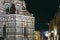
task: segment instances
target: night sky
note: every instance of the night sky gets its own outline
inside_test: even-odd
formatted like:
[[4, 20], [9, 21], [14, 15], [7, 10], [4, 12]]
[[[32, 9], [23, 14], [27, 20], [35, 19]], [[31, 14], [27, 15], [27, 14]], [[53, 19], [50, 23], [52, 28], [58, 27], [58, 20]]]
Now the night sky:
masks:
[[35, 29], [38, 30], [43, 31], [48, 30], [49, 26], [48, 28], [48, 23], [53, 19], [54, 15], [58, 8], [56, 0], [25, 0], [27, 8], [28, 11], [29, 9], [29, 12], [34, 14], [35, 20], [36, 21], [35, 24]]

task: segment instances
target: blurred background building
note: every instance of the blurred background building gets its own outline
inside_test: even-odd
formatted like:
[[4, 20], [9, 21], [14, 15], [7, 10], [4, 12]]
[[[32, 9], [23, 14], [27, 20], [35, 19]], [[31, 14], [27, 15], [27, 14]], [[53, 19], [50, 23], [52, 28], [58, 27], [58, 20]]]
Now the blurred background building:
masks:
[[24, 0], [0, 0], [0, 40], [3, 40], [1, 39], [6, 40], [34, 40], [34, 36], [35, 26], [34, 28], [35, 24], [34, 26], [35, 20], [35, 19], [32, 14], [29, 13], [26, 8], [26, 4], [25, 4]]
[[60, 0], [57, 0], [58, 8], [57, 12], [56, 12], [54, 17], [51, 21], [49, 25], [49, 33], [48, 40], [60, 40]]
[[55, 14], [54, 18], [52, 20], [49, 25], [49, 34], [50, 36], [49, 39], [52, 35], [53, 39], [54, 40], [60, 40], [60, 8]]

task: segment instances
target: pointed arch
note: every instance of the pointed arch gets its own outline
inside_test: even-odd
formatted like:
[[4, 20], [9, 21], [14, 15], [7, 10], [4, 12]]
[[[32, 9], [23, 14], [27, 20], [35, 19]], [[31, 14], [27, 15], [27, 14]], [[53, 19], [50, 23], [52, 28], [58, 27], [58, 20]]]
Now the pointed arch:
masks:
[[12, 4], [10, 10], [10, 14], [15, 14], [16, 9], [14, 4]]

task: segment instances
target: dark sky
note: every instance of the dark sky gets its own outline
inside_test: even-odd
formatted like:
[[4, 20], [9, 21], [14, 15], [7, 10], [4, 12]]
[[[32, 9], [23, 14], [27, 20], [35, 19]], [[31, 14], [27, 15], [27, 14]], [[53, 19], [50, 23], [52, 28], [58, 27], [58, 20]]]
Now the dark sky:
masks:
[[36, 20], [35, 25], [35, 29], [38, 30], [45, 31], [43, 30], [48, 30], [48, 25], [47, 25], [54, 16], [55, 13], [58, 7], [57, 4], [56, 0], [24, 0], [26, 1], [27, 9], [28, 11], [29, 9], [29, 12], [33, 13], [35, 18], [35, 22]]

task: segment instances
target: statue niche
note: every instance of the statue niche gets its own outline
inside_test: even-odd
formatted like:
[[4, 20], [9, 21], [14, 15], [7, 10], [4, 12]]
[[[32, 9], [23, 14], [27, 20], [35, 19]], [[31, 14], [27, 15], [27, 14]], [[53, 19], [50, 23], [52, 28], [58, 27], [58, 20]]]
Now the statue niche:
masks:
[[9, 14], [15, 14], [16, 9], [14, 4], [12, 4], [10, 10]]
[[11, 7], [7, 7], [6, 10], [6, 14], [15, 14], [16, 9], [14, 4], [12, 4]]

